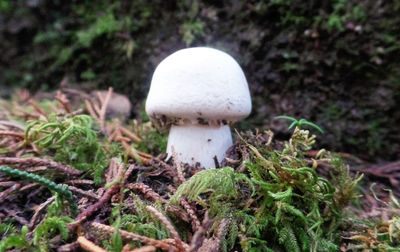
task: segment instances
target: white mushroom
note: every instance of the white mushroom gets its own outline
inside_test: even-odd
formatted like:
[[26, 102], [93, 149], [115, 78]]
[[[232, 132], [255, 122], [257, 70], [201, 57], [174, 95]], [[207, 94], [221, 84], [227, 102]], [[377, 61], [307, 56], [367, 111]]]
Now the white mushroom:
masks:
[[215, 167], [214, 156], [221, 162], [225, 156], [226, 151], [232, 144], [232, 138], [229, 125], [236, 121], [248, 116], [251, 111], [251, 100], [249, 90], [245, 76], [239, 65], [230, 55], [215, 49], [204, 47], [196, 47], [177, 51], [163, 60], [157, 67], [153, 75], [152, 81], [146, 104], [146, 111], [155, 123], [163, 126], [172, 124], [169, 134], [167, 152], [171, 157], [173, 145], [179, 161], [192, 164], [199, 162], [207, 169]]

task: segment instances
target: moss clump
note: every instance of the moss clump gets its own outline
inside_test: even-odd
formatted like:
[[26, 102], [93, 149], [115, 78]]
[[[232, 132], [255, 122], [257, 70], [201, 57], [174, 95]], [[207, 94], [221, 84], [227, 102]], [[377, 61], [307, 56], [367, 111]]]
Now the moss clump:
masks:
[[[239, 172], [230, 167], [199, 172], [179, 187], [176, 193], [171, 199], [171, 203], [176, 204], [179, 197], [184, 197], [210, 210], [211, 216], [219, 220], [228, 219], [231, 224], [227, 225], [228, 236], [224, 238], [222, 244], [225, 251], [238, 246], [244, 251], [282, 251], [337, 251], [340, 243], [340, 233], [339, 228], [342, 221], [344, 207], [356, 197], [355, 186], [360, 178], [356, 179], [351, 178], [348, 173], [340, 172], [341, 177], [332, 180], [335, 184], [318, 175], [314, 167], [310, 167], [308, 160], [304, 156], [306, 150], [310, 149], [315, 140], [315, 136], [309, 136], [309, 132], [296, 128], [291, 138], [282, 150], [277, 150], [268, 145], [255, 147], [244, 141], [245, 150], [250, 153], [250, 159], [244, 161], [248, 171]], [[333, 160], [322, 154], [323, 161], [332, 162]], [[336, 169], [344, 169], [344, 166], [337, 165]]]
[[254, 187], [252, 182], [245, 174], [237, 173], [230, 167], [225, 167], [220, 169], [205, 170], [197, 173], [189, 180], [181, 186], [178, 189], [171, 199], [171, 203], [178, 204], [180, 198], [185, 196], [188, 200], [196, 202], [204, 207], [211, 205], [211, 215], [214, 216], [221, 212], [228, 211], [235, 204], [240, 204], [244, 199], [239, 190], [241, 186], [240, 183], [244, 183], [248, 186], [251, 185], [254, 191]]
[[48, 154], [52, 155], [54, 160], [71, 165], [80, 170], [83, 170], [94, 174], [95, 183], [100, 183], [104, 168], [108, 166], [108, 158], [95, 130], [92, 129], [93, 125], [93, 121], [91, 117], [87, 115], [78, 115], [71, 117], [60, 117], [55, 115], [51, 115], [47, 118], [41, 118], [37, 120], [30, 121], [25, 131], [26, 137], [26, 141], [31, 141], [41, 150]]
[[41, 224], [37, 226], [34, 233], [33, 244], [38, 246], [41, 251], [49, 251], [49, 238], [54, 237], [56, 233], [60, 233], [62, 239], [66, 240], [69, 236], [69, 232], [67, 224], [74, 220], [66, 216], [62, 216], [60, 217], [50, 217], [45, 219]]

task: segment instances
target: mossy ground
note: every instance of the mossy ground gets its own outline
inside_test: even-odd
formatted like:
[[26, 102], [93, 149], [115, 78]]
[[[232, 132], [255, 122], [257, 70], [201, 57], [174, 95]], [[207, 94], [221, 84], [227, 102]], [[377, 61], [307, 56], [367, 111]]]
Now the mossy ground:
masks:
[[[374, 171], [382, 180], [372, 179], [373, 169], [361, 169], [367, 165], [356, 158], [343, 154], [313, 149], [313, 144], [324, 136], [296, 126], [287, 141], [276, 141], [271, 130], [260, 131], [256, 129], [235, 134], [235, 142], [219, 169], [205, 170], [198, 165], [179, 164], [173, 160], [164, 161], [166, 135], [159, 133], [144, 117], [131, 120], [106, 117], [109, 94], [73, 107], [60, 93], [57, 100], [39, 101], [28, 100], [29, 94], [18, 92], [12, 100], [1, 100], [0, 121], [0, 165], [4, 167], [0, 171], [0, 251], [14, 248], [23, 251], [69, 251], [84, 248], [93, 252], [96, 245], [110, 251], [130, 251], [137, 248], [147, 251], [163, 250], [180, 251], [400, 251], [400, 205], [396, 199], [399, 189], [387, 190], [397, 183], [396, 166]], [[74, 216], [74, 204], [79, 206], [78, 216]]]

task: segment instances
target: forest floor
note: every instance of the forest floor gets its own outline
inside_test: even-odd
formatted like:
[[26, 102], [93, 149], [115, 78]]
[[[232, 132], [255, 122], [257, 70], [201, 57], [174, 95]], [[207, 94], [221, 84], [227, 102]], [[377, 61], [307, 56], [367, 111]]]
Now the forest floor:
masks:
[[158, 131], [144, 115], [128, 121], [119, 112], [125, 110], [111, 107], [113, 90], [90, 96], [80, 94], [79, 102], [73, 102], [60, 90], [54, 98], [37, 100], [26, 91], [18, 90], [10, 100], [0, 100], [0, 252], [13, 248], [24, 251], [40, 250], [77, 251], [82, 248], [88, 251], [283, 251], [400, 251], [400, 205], [396, 198], [400, 195], [400, 161], [374, 165], [347, 153], [334, 153], [324, 150], [315, 150], [311, 147], [318, 139], [307, 130], [296, 127], [288, 141], [276, 141], [271, 130], [259, 131], [235, 132], [235, 143], [227, 152], [227, 157], [217, 169], [206, 170], [199, 165], [192, 166], [176, 162], [175, 156], [165, 161], [166, 135]]

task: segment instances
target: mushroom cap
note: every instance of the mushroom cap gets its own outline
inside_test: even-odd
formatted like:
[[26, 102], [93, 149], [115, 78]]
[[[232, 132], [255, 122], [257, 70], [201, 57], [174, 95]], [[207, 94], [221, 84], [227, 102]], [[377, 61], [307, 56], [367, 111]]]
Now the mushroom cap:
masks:
[[251, 111], [251, 101], [250, 94], [246, 78], [239, 64], [229, 55], [219, 50], [205, 47], [196, 47], [177, 51], [166, 58], [157, 66], [152, 78], [150, 89], [146, 103], [146, 112], [153, 120], [162, 119], [176, 123], [182, 120], [198, 121], [200, 123], [211, 123], [225, 124], [233, 122], [248, 116]]

